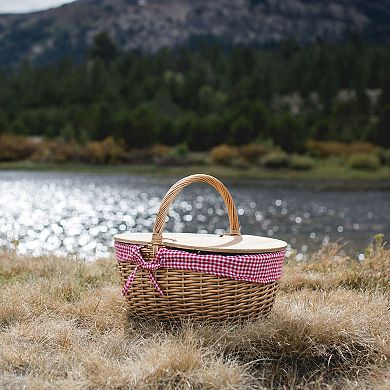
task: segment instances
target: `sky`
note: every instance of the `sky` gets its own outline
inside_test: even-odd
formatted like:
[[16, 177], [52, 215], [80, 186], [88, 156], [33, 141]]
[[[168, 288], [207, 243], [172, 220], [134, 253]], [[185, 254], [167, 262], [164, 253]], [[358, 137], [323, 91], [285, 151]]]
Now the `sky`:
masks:
[[41, 10], [59, 6], [60, 5], [74, 1], [75, 0], [0, 0], [0, 13], [21, 13]]

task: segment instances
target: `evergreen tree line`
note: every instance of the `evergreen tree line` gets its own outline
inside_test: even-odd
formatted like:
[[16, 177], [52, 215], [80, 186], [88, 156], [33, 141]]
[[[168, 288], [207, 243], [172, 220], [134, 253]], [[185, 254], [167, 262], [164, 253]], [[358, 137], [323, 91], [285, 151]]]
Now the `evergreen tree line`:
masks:
[[195, 48], [164, 49], [153, 55], [147, 55], [136, 52], [121, 53], [106, 33], [101, 33], [96, 38], [84, 62], [77, 63], [67, 58], [55, 64], [35, 67], [26, 62], [11, 72], [0, 71], [0, 132], [75, 140], [82, 143], [92, 140], [101, 140], [109, 136], [125, 142], [130, 149], [146, 147], [156, 143], [171, 145], [186, 143], [191, 151], [206, 150], [223, 143], [238, 145], [269, 139], [288, 152], [302, 152], [307, 139], [345, 141], [369, 141], [385, 147], [390, 147], [390, 48], [369, 46], [355, 37], [343, 44], [318, 43], [304, 47], [292, 42], [286, 42], [271, 50], [239, 47], [227, 49], [213, 44], [202, 44]]

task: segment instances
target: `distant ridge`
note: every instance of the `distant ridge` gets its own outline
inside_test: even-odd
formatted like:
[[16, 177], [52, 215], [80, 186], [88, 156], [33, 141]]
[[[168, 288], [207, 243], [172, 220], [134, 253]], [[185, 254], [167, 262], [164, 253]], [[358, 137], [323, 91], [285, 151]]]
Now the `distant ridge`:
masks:
[[240, 45], [269, 46], [287, 39], [293, 39], [299, 42], [307, 43], [319, 38], [325, 41], [339, 41], [345, 39], [350, 33], [356, 33], [373, 42], [390, 44], [390, 0], [343, 0], [333, 1], [311, 0], [131, 0], [81, 0], [53, 9], [33, 13], [0, 15], [0, 66], [7, 66], [17, 64], [26, 59], [36, 62], [50, 62], [65, 56], [81, 59], [96, 33], [106, 30], [122, 50], [137, 49], [146, 52], [154, 52], [164, 47], [173, 47], [186, 44], [201, 37], [214, 40], [227, 45]]

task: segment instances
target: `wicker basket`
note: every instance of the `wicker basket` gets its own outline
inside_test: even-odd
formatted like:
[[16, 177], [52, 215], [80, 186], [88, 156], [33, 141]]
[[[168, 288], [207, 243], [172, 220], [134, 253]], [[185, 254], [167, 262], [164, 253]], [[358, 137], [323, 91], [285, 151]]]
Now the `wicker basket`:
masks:
[[[267, 283], [256, 283], [184, 269], [152, 267], [152, 263], [161, 248], [173, 250], [176, 254], [181, 253], [226, 256], [231, 260], [233, 256], [246, 256], [252, 254], [263, 254], [284, 253], [286, 242], [269, 238], [250, 236], [241, 236], [237, 211], [230, 194], [224, 185], [217, 179], [208, 175], [199, 174], [187, 177], [179, 181], [169, 189], [162, 202], [158, 212], [152, 234], [143, 233], [121, 234], [115, 236], [115, 244], [123, 247], [138, 248], [142, 257], [140, 261], [144, 262], [142, 268], [133, 260], [125, 261], [119, 256], [117, 245], [116, 252], [122, 281], [129, 288], [125, 290], [132, 314], [144, 317], [153, 317], [158, 319], [181, 320], [187, 317], [195, 319], [220, 320], [245, 320], [267, 315], [272, 308], [278, 287], [277, 280]], [[170, 205], [183, 188], [194, 182], [203, 182], [211, 185], [221, 194], [227, 208], [230, 224], [230, 233], [226, 235], [172, 234], [166, 233], [162, 234]], [[157, 283], [165, 295], [159, 294], [156, 290]]]

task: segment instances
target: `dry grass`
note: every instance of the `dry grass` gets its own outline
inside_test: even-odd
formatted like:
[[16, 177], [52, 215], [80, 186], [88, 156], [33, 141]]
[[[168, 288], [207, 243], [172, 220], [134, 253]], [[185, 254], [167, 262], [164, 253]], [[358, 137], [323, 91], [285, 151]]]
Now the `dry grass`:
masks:
[[181, 389], [342, 388], [390, 388], [390, 341], [389, 286], [390, 252], [377, 244], [368, 250], [366, 260], [361, 263], [338, 255], [339, 248], [334, 245], [322, 250], [310, 262], [300, 263], [291, 261], [286, 266], [280, 292], [272, 314], [266, 319], [238, 326], [195, 325], [187, 322], [177, 326], [142, 321], [131, 318], [119, 293], [118, 277], [112, 260], [85, 263], [79, 260], [66, 258], [31, 258], [8, 254], [0, 256], [0, 389]]

